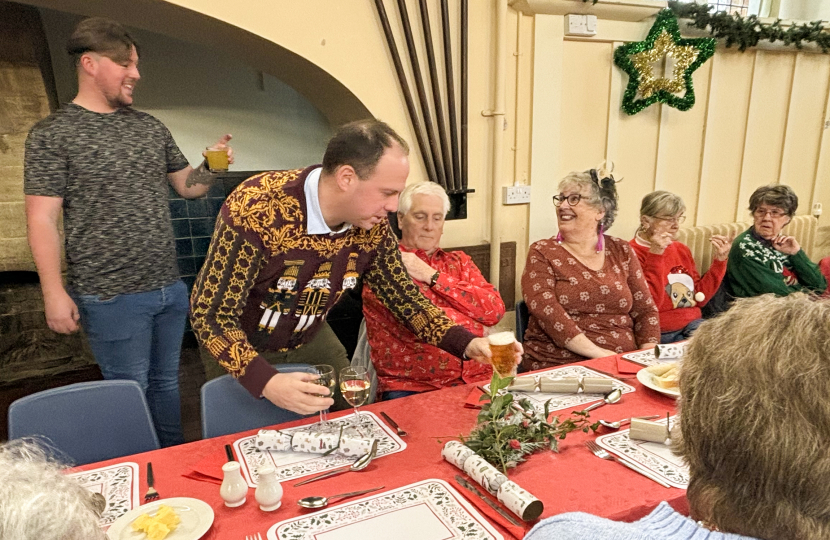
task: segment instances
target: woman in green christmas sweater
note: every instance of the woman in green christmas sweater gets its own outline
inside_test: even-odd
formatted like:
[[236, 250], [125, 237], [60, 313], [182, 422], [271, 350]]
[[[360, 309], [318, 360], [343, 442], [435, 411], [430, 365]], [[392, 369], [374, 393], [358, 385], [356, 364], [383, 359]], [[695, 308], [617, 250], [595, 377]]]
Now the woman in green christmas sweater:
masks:
[[761, 186], [750, 197], [749, 207], [754, 219], [754, 225], [734, 239], [727, 266], [727, 279], [731, 294], [736, 297], [750, 297], [768, 293], [784, 296], [797, 291], [822, 293], [828, 286], [818, 266], [809, 259], [794, 237], [781, 234], [783, 227], [787, 225], [795, 214], [798, 204], [798, 197], [788, 185]]

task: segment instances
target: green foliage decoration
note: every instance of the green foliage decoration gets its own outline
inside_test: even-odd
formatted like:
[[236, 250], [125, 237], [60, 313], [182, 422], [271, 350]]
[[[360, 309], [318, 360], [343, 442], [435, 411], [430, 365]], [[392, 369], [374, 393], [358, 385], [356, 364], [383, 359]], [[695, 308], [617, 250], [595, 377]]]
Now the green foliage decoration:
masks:
[[578, 430], [586, 432], [597, 429], [598, 423], [590, 424], [589, 413], [578, 411], [572, 413], [572, 417], [561, 421], [559, 417], [550, 418], [549, 401], [545, 403], [543, 412], [537, 411], [527, 398], [517, 399], [509, 392], [503, 392], [512, 381], [513, 377], [502, 378], [494, 372], [490, 385], [489, 393], [482, 394], [480, 401], [490, 401], [483, 405], [477, 419], [477, 426], [468, 437], [459, 437], [462, 442], [504, 473], [524, 461], [528, 455], [546, 448], [557, 452], [559, 441], [564, 439], [568, 433]]
[[703, 4], [680, 2], [676, 0], [669, 0], [668, 7], [678, 19], [690, 19], [689, 26], [708, 31], [715, 39], [724, 40], [726, 48], [736, 44], [742, 53], [748, 48], [757, 46], [762, 41], [773, 43], [781, 41], [785, 46], [794, 46], [798, 49], [802, 49], [805, 43], [813, 43], [819, 47], [824, 54], [830, 52], [830, 32], [826, 31], [824, 24], [820, 21], [792, 25], [786, 29], [782, 27], [780, 18], [771, 23], [762, 23], [756, 15], [742, 17], [739, 13], [732, 14], [725, 12], [713, 12], [715, 6]]
[[[792, 25], [787, 28], [782, 27], [780, 18], [768, 24], [760, 21], [756, 14], [744, 17], [737, 13], [729, 13], [725, 11], [716, 12], [714, 5], [684, 2], [677, 0], [668, 0], [668, 7], [678, 19], [690, 19], [688, 26], [708, 31], [716, 39], [724, 41], [726, 48], [736, 44], [741, 52], [749, 48], [757, 46], [759, 42], [766, 41], [772, 43], [781, 42], [786, 46], [794, 46], [798, 49], [802, 49], [805, 43], [812, 43], [819, 47], [824, 54], [830, 52], [830, 35], [822, 21], [817, 21]], [[585, 3], [597, 4], [597, 0], [581, 0]]]

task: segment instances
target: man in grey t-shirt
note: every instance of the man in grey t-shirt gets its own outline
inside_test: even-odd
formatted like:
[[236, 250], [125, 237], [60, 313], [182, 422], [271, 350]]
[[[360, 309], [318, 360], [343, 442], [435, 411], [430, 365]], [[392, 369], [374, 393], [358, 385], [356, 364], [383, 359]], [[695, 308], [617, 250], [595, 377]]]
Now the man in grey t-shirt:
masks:
[[[33, 127], [26, 142], [24, 182], [29, 241], [40, 278], [49, 328], [65, 334], [78, 330], [79, 320], [85, 331], [105, 379], [135, 379], [145, 391], [159, 438], [164, 447], [183, 442], [178, 385], [178, 364], [188, 307], [187, 288], [179, 278], [167, 196], [169, 183], [184, 198], [204, 196], [215, 177], [202, 165], [194, 169], [188, 163], [165, 126], [153, 116], [131, 109], [133, 90], [139, 78], [137, 44], [121, 25], [105, 18], [89, 18], [78, 24], [66, 47], [76, 64], [79, 91], [74, 100]], [[61, 277], [59, 219], [62, 209], [69, 283], [65, 289]], [[230, 135], [225, 135], [213, 146], [226, 149], [231, 163]]]

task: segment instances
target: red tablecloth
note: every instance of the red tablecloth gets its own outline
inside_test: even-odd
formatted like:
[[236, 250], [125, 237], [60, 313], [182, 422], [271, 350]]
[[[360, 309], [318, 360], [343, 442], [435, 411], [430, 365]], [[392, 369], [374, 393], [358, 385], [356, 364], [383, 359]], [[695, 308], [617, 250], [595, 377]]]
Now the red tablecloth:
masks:
[[[237, 540], [257, 531], [263, 535], [274, 523], [310, 512], [296, 505], [296, 500], [311, 495], [327, 495], [384, 485], [388, 490], [429, 478], [445, 479], [489, 517], [493, 515], [492, 510], [456, 484], [453, 476], [464, 473], [441, 458], [441, 449], [447, 440], [472, 431], [478, 411], [464, 406], [474, 386], [461, 386], [367, 406], [361, 409], [389, 414], [408, 434], [404, 451], [377, 459], [363, 472], [348, 473], [294, 488], [293, 481], [283, 482], [284, 494], [282, 507], [272, 513], [259, 510], [251, 488], [246, 504], [238, 508], [227, 508], [220, 497], [218, 483], [194, 479], [194, 467], [221, 478], [221, 465], [226, 461], [224, 445], [256, 432], [245, 432], [88, 465], [79, 469], [86, 470], [124, 461], [136, 461], [140, 467], [140, 493], [146, 492], [146, 462], [152, 461], [156, 488], [163, 497], [187, 496], [200, 499], [211, 505], [216, 515], [213, 526], [204, 539]], [[572, 511], [581, 511], [617, 520], [631, 521], [643, 517], [661, 501], [667, 501], [681, 513], [689, 514], [684, 490], [663, 487], [617, 463], [598, 459], [585, 448], [584, 442], [596, 435], [574, 432], [561, 442], [560, 453], [540, 452], [508, 473], [508, 477], [544, 501], [544, 517]], [[651, 391], [634, 379], [624, 381], [636, 388], [636, 392], [625, 394], [619, 403], [602, 407], [593, 413], [593, 418], [620, 419], [630, 416], [675, 413], [674, 399]], [[617, 356], [587, 361], [583, 364], [617, 375]], [[490, 519], [506, 538], [521, 536], [522, 532], [513, 527], [511, 533], [496, 519]], [[313, 422], [314, 418], [282, 425], [286, 427]], [[330, 413], [331, 419], [351, 412]], [[568, 410], [556, 414], [570, 414]]]

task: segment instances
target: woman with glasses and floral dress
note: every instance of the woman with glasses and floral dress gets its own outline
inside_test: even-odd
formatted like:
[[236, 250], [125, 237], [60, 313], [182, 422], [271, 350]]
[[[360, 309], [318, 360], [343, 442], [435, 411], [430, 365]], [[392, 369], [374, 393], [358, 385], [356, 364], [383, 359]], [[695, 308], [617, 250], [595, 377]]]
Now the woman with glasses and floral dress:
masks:
[[701, 278], [697, 272], [695, 263], [689, 248], [675, 239], [680, 224], [685, 221], [685, 204], [679, 196], [665, 191], [654, 191], [643, 198], [640, 211], [640, 227], [630, 242], [641, 264], [652, 296], [659, 310], [661, 335], [661, 343], [671, 343], [688, 339], [702, 321], [701, 308], [714, 296], [726, 272], [726, 263], [730, 248], [730, 241], [726, 236], [714, 235], [709, 239], [714, 249], [714, 259], [708, 271]]
[[618, 204], [614, 178], [603, 170], [570, 173], [559, 183], [559, 194], [553, 197], [560, 232], [553, 238], [537, 241], [530, 247], [522, 281], [523, 296], [530, 314], [528, 326], [524, 338], [525, 355], [522, 367], [532, 370], [640, 349], [659, 342], [659, 323], [657, 309], [652, 299], [639, 262], [626, 241], [604, 234], [615, 218]]
[[794, 237], [782, 234], [782, 230], [794, 216], [798, 206], [798, 197], [789, 186], [779, 184], [760, 187], [750, 197], [749, 205], [754, 221], [753, 226], [735, 238], [729, 257], [726, 278], [732, 297], [750, 297], [768, 293], [784, 296], [797, 291], [821, 293], [825, 291], [827, 283], [818, 266], [809, 259]]

